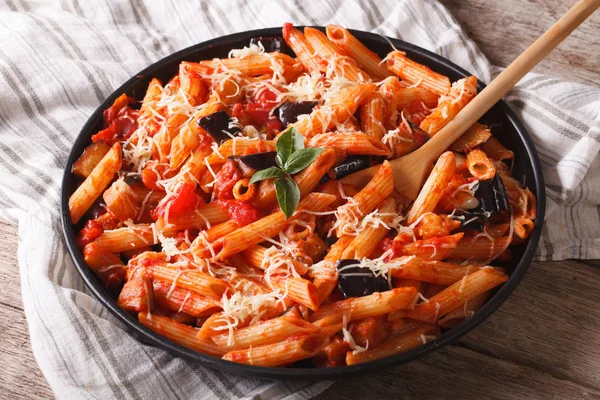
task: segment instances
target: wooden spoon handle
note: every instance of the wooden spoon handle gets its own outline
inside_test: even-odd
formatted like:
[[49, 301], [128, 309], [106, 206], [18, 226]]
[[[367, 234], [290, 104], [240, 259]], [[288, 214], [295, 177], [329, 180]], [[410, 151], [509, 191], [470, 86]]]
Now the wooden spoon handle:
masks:
[[600, 6], [600, 0], [580, 0], [563, 16], [516, 59], [456, 115], [454, 119], [438, 132], [421, 149], [433, 155], [435, 159], [444, 151], [495, 104], [526, 74]]

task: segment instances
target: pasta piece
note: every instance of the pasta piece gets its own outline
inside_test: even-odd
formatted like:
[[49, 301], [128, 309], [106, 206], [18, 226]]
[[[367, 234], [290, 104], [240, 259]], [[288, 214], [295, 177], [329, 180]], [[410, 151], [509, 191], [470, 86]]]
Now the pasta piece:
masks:
[[408, 313], [408, 317], [430, 323], [435, 323], [439, 318], [468, 301], [486, 292], [508, 280], [508, 276], [501, 271], [491, 268], [484, 268], [474, 273], [467, 276], [430, 298], [428, 302], [418, 304], [413, 310]]
[[325, 67], [320, 63], [320, 59], [315, 55], [315, 51], [310, 44], [303, 33], [293, 27], [291, 23], [285, 23], [282, 30], [282, 34], [288, 46], [293, 50], [297, 57], [297, 58], [308, 72], [325, 72]]
[[208, 67], [216, 71], [223, 70], [226, 72], [232, 70], [242, 75], [253, 77], [265, 75], [269, 76], [273, 75], [276, 69], [288, 82], [292, 80], [303, 71], [302, 65], [288, 55], [277, 52], [268, 53], [254, 54], [238, 58], [231, 58], [215, 59], [208, 61], [200, 61], [200, 64]]
[[244, 155], [249, 150], [260, 149], [260, 152], [267, 152], [275, 150], [275, 142], [268, 140], [259, 140], [243, 138], [237, 138], [235, 139], [231, 139], [224, 142], [218, 147], [218, 149], [204, 160], [204, 164], [210, 164], [211, 166], [225, 163], [228, 157], [235, 155]]
[[383, 123], [386, 130], [390, 130], [394, 129], [398, 126], [399, 112], [398, 101], [401, 99], [399, 94], [402, 87], [398, 78], [393, 76], [385, 79], [378, 88], [378, 93], [380, 93], [384, 101], [385, 107], [385, 112], [383, 120]]
[[396, 98], [395, 103], [398, 113], [405, 109], [404, 108], [416, 103], [421, 103], [429, 108], [435, 108], [438, 104], [439, 95], [426, 89], [415, 87], [401, 87], [396, 89], [395, 94]]
[[215, 343], [209, 340], [202, 340], [197, 338], [197, 329], [191, 327], [175, 321], [166, 317], [155, 315], [151, 315], [144, 313], [138, 313], [138, 321], [148, 328], [166, 337], [176, 343], [187, 348], [203, 353], [214, 356], [221, 357], [225, 352], [220, 349]]
[[87, 178], [98, 164], [109, 151], [112, 148], [102, 141], [98, 141], [91, 144], [85, 148], [82, 155], [73, 163], [72, 172], [73, 174], [82, 178]]
[[317, 134], [326, 132], [335, 126], [336, 123], [343, 122], [352, 116], [363, 102], [375, 89], [375, 85], [370, 83], [366, 83], [341, 89], [338, 93], [329, 100], [329, 103], [314, 111], [306, 117], [292, 124], [306, 139], [310, 139]]
[[230, 215], [226, 208], [219, 204], [215, 203], [199, 204], [196, 208], [185, 213], [179, 213], [175, 215], [166, 216], [161, 216], [156, 222], [156, 228], [167, 236], [172, 235], [179, 231], [190, 229], [203, 229], [212, 225], [222, 223], [230, 219]]
[[484, 125], [476, 123], [468, 129], [462, 136], [453, 143], [451, 147], [453, 151], [463, 153], [467, 152], [483, 144], [491, 137], [491, 133], [489, 128]]
[[248, 348], [280, 342], [291, 336], [300, 334], [313, 333], [318, 329], [312, 324], [298, 317], [284, 315], [284, 316], [261, 322], [251, 326], [239, 329], [234, 331], [232, 336], [226, 333], [213, 336], [211, 338], [219, 347], [226, 351]]
[[462, 322], [466, 319], [472, 317], [486, 302], [490, 296], [492, 292], [486, 292], [468, 301], [462, 306], [455, 309], [450, 312], [445, 316], [437, 321], [437, 325], [444, 328], [452, 328], [456, 326]]
[[386, 314], [398, 310], [411, 308], [416, 298], [417, 293], [416, 289], [407, 287], [408, 288], [398, 288], [383, 292], [378, 292], [365, 296], [356, 298], [352, 298], [323, 305], [311, 316], [311, 321], [315, 321], [335, 313], [349, 313], [348, 322]]
[[183, 312], [194, 317], [202, 317], [211, 315], [221, 309], [220, 304], [215, 298], [202, 296], [193, 291], [174, 286], [170, 282], [157, 279], [153, 279], [153, 285], [155, 300], [157, 305], [175, 312]]
[[468, 236], [461, 239], [453, 250], [447, 256], [448, 259], [455, 260], [464, 260], [468, 259], [483, 260], [494, 259], [507, 248], [511, 241], [511, 237], [491, 238], [491, 239], [483, 235], [476, 237]]
[[125, 271], [123, 263], [119, 257], [102, 247], [94, 243], [87, 244], [83, 251], [84, 260], [87, 264], [100, 278], [108, 288], [118, 288], [124, 283], [125, 277]]
[[495, 168], [492, 162], [483, 151], [476, 147], [467, 153], [466, 162], [467, 167], [469, 171], [473, 176], [479, 180], [488, 180], [493, 178], [496, 172]]
[[327, 133], [315, 135], [310, 141], [308, 147], [326, 147], [344, 151], [347, 155], [365, 155], [391, 157], [391, 150], [379, 140], [372, 136], [358, 132], [345, 132], [334, 134]]
[[415, 201], [407, 214], [406, 219], [408, 224], [412, 224], [420, 217], [426, 213], [434, 210], [441, 198], [444, 190], [452, 178], [454, 174], [456, 162], [452, 152], [447, 151], [439, 157], [431, 173], [427, 179]]
[[380, 141], [386, 132], [386, 130], [383, 124], [385, 113], [385, 105], [382, 97], [379, 92], [373, 92], [360, 107], [360, 111], [361, 129], [366, 135], [370, 136], [379, 141]]
[[477, 79], [473, 76], [461, 79], [453, 84], [449, 94], [440, 99], [439, 104], [432, 113], [421, 122], [420, 128], [427, 132], [430, 136], [434, 135], [456, 116], [475, 96], [477, 92]]
[[151, 278], [145, 269], [141, 268], [137, 268], [130, 272], [127, 281], [120, 292], [117, 301], [118, 306], [129, 313], [149, 313], [154, 307], [154, 295]]
[[368, 349], [361, 353], [348, 352], [346, 356], [346, 365], [353, 365], [372, 361], [388, 357], [411, 349], [436, 339], [440, 337], [440, 333], [439, 328], [434, 325], [424, 325], [415, 329], [394, 337], [385, 341], [373, 349]]
[[385, 67], [381, 65], [381, 60], [375, 53], [371, 51], [356, 38], [345, 28], [335, 25], [328, 25], [326, 28], [327, 36], [341, 51], [351, 57], [357, 63], [372, 77], [378, 80], [382, 80], [391, 75], [391, 74]]
[[280, 279], [276, 278], [272, 281], [274, 289], [278, 289], [283, 293], [285, 293], [286, 297], [297, 303], [305, 306], [315, 312], [318, 308], [319, 303], [318, 300], [318, 294], [317, 289], [313, 283], [305, 279], [298, 277], [288, 277], [284, 279]]
[[392, 275], [397, 278], [416, 280], [449, 286], [459, 281], [466, 276], [471, 274], [481, 269], [481, 267], [465, 266], [449, 263], [437, 261], [425, 261], [416, 258], [399, 268], [392, 270]]
[[[247, 249], [263, 241], [265, 237], [273, 237], [281, 230], [285, 221], [285, 216], [282, 211], [278, 211], [268, 216], [260, 219], [246, 226], [241, 227], [235, 231], [217, 240], [214, 247], [221, 247], [216, 257], [220, 260]], [[300, 214], [303, 210], [312, 211], [323, 211], [335, 200], [334, 196], [317, 193], [311, 193], [304, 199], [299, 204], [295, 214]]]
[[358, 82], [370, 80], [368, 74], [361, 70], [353, 59], [343, 55], [339, 49], [330, 41], [324, 33], [314, 28], [306, 27], [304, 33], [306, 38], [320, 58], [324, 59], [327, 63], [327, 72], [333, 76], [343, 77], [351, 81]]
[[397, 216], [395, 213], [395, 201], [391, 198], [387, 198], [377, 209], [382, 216], [380, 217], [382, 223], [377, 226], [369, 226], [357, 235], [353, 239], [344, 250], [341, 259], [360, 259], [368, 258], [375, 249], [379, 243], [390, 230], [389, 226]]
[[134, 220], [139, 212], [140, 206], [137, 200], [136, 195], [128, 184], [121, 178], [116, 181], [107, 189], [103, 192], [103, 199], [106, 206], [113, 216], [120, 221], [123, 222], [129, 219]]
[[153, 245], [158, 243], [158, 240], [154, 238], [154, 234], [150, 224], [136, 224], [112, 230], [105, 230], [93, 243], [104, 248], [108, 251], [114, 253], [119, 253], [126, 250], [141, 248]]
[[404, 246], [397, 249], [396, 255], [407, 256], [413, 255], [424, 260], [435, 261], [443, 260], [450, 257], [458, 247], [460, 242], [464, 235], [463, 232], [443, 237], [436, 237], [424, 240], [418, 240], [404, 245]]
[[155, 263], [147, 267], [148, 272], [151, 277], [170, 283], [173, 288], [183, 288], [197, 293], [198, 295], [220, 299], [227, 290], [230, 290], [230, 286], [225, 281], [216, 278], [206, 273], [197, 270], [185, 269], [180, 269], [165, 263]]
[[427, 66], [417, 63], [407, 57], [404, 52], [398, 51], [394, 51], [388, 54], [386, 65], [388, 70], [410, 83], [431, 91], [440, 95], [444, 95], [450, 91], [450, 81], [448, 77], [433, 71]]
[[482, 149], [492, 160], [496, 161], [509, 160], [514, 160], [514, 153], [510, 150], [506, 149], [496, 138], [491, 137], [482, 145]]
[[526, 239], [530, 235], [533, 230], [535, 226], [534, 222], [531, 219], [519, 216], [518, 216], [513, 219], [512, 223], [514, 231], [515, 236], [521, 239]]
[[76, 189], [69, 199], [69, 206], [70, 216], [73, 224], [76, 224], [83, 216], [112, 180], [117, 172], [121, 169], [122, 163], [122, 157], [121, 146], [119, 143], [115, 143], [80, 186]]
[[240, 363], [259, 366], [268, 367], [283, 365], [315, 356], [329, 341], [330, 338], [320, 333], [310, 333], [291, 336], [283, 341], [277, 343], [254, 347], [242, 350], [236, 350], [229, 352], [223, 356], [223, 359]]

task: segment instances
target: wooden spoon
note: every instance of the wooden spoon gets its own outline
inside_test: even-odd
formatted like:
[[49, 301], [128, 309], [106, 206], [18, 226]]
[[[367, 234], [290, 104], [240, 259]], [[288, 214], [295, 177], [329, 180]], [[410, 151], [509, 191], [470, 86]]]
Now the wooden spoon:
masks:
[[[512, 87], [600, 6], [600, 0], [580, 0], [561, 18], [514, 61], [456, 115], [453, 119], [420, 148], [413, 152], [390, 162], [393, 172], [395, 190], [411, 199], [416, 198], [424, 181], [432, 166], [439, 156], [443, 152], [507, 93]], [[342, 179], [342, 182], [351, 184], [357, 187], [364, 187], [379, 169], [379, 164], [367, 169], [356, 172]]]

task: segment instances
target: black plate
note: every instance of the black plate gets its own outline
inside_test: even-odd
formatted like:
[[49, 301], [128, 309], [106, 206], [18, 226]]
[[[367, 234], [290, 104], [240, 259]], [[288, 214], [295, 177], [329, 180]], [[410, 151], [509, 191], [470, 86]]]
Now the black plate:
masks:
[[[114, 298], [83, 260], [82, 254], [75, 244], [76, 228], [72, 224], [68, 209], [68, 199], [74, 188], [75, 180], [70, 172], [73, 163], [91, 142], [91, 136], [102, 128], [102, 114], [122, 92], [138, 100], [142, 99], [149, 82], [155, 76], [165, 82], [178, 72], [178, 66], [181, 61], [195, 61], [217, 57], [226, 57], [231, 49], [244, 47], [253, 36], [281, 36], [281, 28], [271, 28], [238, 33], [218, 38], [184, 49], [159, 61], [142, 71], [119, 88], [94, 112], [82, 129], [72, 148], [64, 174], [61, 197], [63, 231], [69, 251], [80, 274], [88, 287], [98, 300], [126, 325], [134, 336], [141, 341], [164, 349], [175, 355], [201, 364], [207, 367], [242, 375], [264, 378], [289, 379], [333, 379], [369, 373], [413, 360], [453, 342], [477, 326], [488, 317], [505, 301], [521, 280], [533, 258], [541, 234], [545, 205], [545, 193], [541, 165], [533, 144], [523, 125], [508, 106], [502, 101], [495, 105], [480, 121], [488, 125], [500, 124], [494, 131], [496, 138], [507, 147], [514, 151], [516, 160], [513, 171], [515, 177], [526, 184], [537, 197], [537, 217], [533, 232], [526, 243], [513, 247], [514, 260], [505, 265], [509, 279], [474, 316], [454, 328], [447, 331], [437, 340], [414, 349], [388, 358], [364, 364], [332, 368], [270, 368], [251, 366], [230, 362], [187, 349], [148, 329], [135, 318], [119, 308]], [[448, 76], [453, 81], [471, 74], [449, 61], [429, 51], [397, 39], [390, 39], [396, 48], [406, 52], [410, 58]], [[350, 30], [359, 40], [382, 57], [390, 51], [388, 41], [376, 34]], [[485, 86], [479, 81], [479, 91]]]

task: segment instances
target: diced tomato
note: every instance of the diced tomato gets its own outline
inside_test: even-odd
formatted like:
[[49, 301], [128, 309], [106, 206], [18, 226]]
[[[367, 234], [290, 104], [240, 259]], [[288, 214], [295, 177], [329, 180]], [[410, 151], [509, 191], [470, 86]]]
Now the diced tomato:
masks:
[[254, 100], [256, 103], [260, 104], [262, 108], [272, 110], [277, 103], [277, 94], [265, 87], [258, 92], [258, 94]]
[[233, 200], [219, 200], [216, 202], [226, 208], [230, 215], [230, 218], [242, 226], [247, 225], [259, 219], [260, 215], [259, 211], [248, 202], [245, 202]]
[[[253, 125], [259, 128], [264, 128], [265, 133], [269, 134], [281, 130], [282, 124], [280, 120], [274, 116], [270, 115], [273, 108], [276, 104], [271, 98], [277, 98], [274, 94], [267, 90], [263, 90], [256, 102], [248, 103], [237, 103], [233, 105], [230, 111], [232, 117], [236, 117], [242, 125]], [[262, 94], [267, 92], [272, 94]]]
[[119, 223], [114, 219], [110, 213], [106, 213], [99, 216], [98, 218], [89, 220], [87, 222], [77, 236], [76, 241], [78, 247], [82, 248], [93, 241], [97, 238], [106, 230], [116, 229]]
[[150, 212], [151, 217], [156, 221], [159, 218], [164, 215], [167, 209], [169, 209], [169, 216], [180, 215], [185, 212], [194, 210], [199, 204], [204, 203], [204, 201], [195, 191], [195, 185], [188, 182], [182, 182], [177, 188], [173, 196], [169, 196], [166, 201], [162, 201], [155, 209]]
[[213, 193], [217, 199], [224, 200], [229, 199], [233, 199], [233, 195], [232, 191], [233, 187], [237, 181], [243, 178], [243, 173], [239, 169], [236, 163], [232, 160], [228, 160], [222, 168], [216, 175], [216, 180]]
[[111, 107], [104, 111], [103, 115], [104, 125], [104, 129], [92, 136], [92, 141], [96, 142], [101, 140], [110, 146], [119, 140], [128, 139], [138, 127], [137, 120], [140, 112], [129, 107], [128, 104], [133, 103], [135, 101], [124, 94], [117, 98]]

